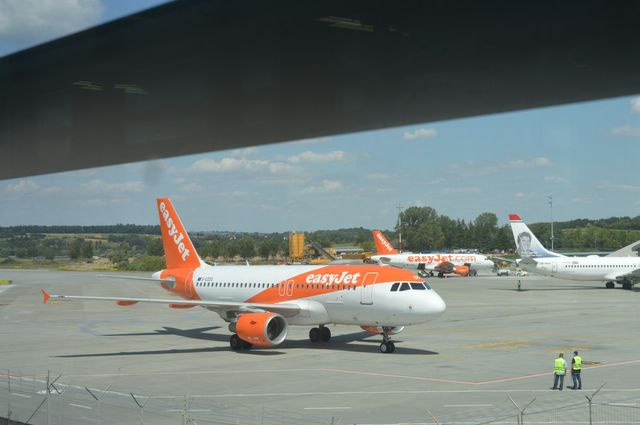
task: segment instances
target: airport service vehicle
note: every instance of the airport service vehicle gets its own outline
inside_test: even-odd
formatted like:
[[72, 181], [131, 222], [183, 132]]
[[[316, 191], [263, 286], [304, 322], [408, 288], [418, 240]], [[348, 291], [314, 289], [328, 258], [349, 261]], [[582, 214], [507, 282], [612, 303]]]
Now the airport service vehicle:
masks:
[[625, 289], [631, 289], [640, 279], [640, 257], [636, 256], [624, 257], [591, 255], [584, 257], [569, 257], [546, 250], [533, 233], [517, 214], [510, 214], [509, 219], [517, 251], [521, 259], [518, 263], [519, 267], [529, 272], [563, 279], [583, 281], [599, 281], [606, 282], [606, 288], [614, 288], [616, 283], [621, 285]]
[[378, 263], [402, 268], [418, 270], [418, 273], [423, 276], [428, 274], [432, 276], [436, 273], [441, 279], [446, 274], [454, 273], [463, 276], [476, 275], [478, 269], [485, 269], [490, 270], [496, 265], [484, 255], [476, 254], [455, 254], [441, 253], [417, 254], [408, 252], [402, 253], [398, 253], [379, 230], [373, 230], [373, 236], [376, 248], [376, 255], [371, 256], [371, 260]]
[[529, 273], [525, 270], [521, 270], [523, 269], [517, 268], [515, 274], [517, 276], [527, 276], [528, 274]]
[[382, 335], [381, 352], [390, 353], [396, 349], [389, 336], [403, 330], [404, 326], [427, 322], [443, 313], [446, 307], [439, 295], [424, 282], [408, 271], [375, 265], [336, 265], [314, 266], [301, 265], [247, 266], [210, 266], [200, 259], [169, 198], [158, 198], [157, 205], [167, 268], [154, 274], [149, 278], [125, 277], [158, 282], [163, 288], [179, 297], [175, 299], [154, 299], [127, 297], [53, 295], [42, 289], [45, 304], [49, 299], [70, 300], [114, 301], [121, 306], [128, 306], [143, 302], [165, 304], [172, 308], [202, 307], [219, 314], [228, 324], [231, 332], [230, 345], [233, 350], [249, 349], [253, 346], [267, 347], [277, 345], [286, 340], [288, 325], [318, 325], [310, 330], [309, 337], [312, 342], [329, 341], [332, 336], [327, 324], [356, 325], [373, 334]]
[[496, 271], [496, 275], [499, 277], [504, 276], [509, 276], [510, 274], [510, 270], [508, 269], [501, 268]]

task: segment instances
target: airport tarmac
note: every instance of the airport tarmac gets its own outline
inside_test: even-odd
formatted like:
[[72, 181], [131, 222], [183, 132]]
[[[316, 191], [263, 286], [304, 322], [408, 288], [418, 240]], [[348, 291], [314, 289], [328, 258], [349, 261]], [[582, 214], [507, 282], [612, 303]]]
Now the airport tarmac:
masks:
[[[508, 394], [520, 405], [537, 398], [532, 408], [551, 408], [585, 402], [584, 396], [606, 382], [599, 399], [640, 406], [640, 290], [607, 290], [602, 283], [567, 281], [535, 276], [519, 277], [431, 278], [427, 280], [447, 303], [447, 311], [435, 321], [409, 328], [395, 337], [396, 353], [384, 355], [378, 351], [380, 338], [349, 326], [330, 326], [334, 338], [328, 343], [310, 344], [307, 327], [290, 327], [288, 339], [280, 346], [237, 353], [229, 350], [227, 325], [214, 313], [199, 308], [173, 310], [160, 305], [140, 304], [123, 308], [109, 302], [57, 302], [43, 306], [40, 288], [59, 294], [170, 297], [164, 290], [152, 283], [107, 279], [85, 272], [0, 270], [0, 279], [13, 279], [14, 285], [0, 287], [0, 370], [11, 371], [17, 396], [11, 398], [15, 413], [29, 398], [26, 390], [21, 397], [19, 385], [43, 379], [49, 369], [59, 380], [60, 388], [81, 391], [85, 387], [108, 390], [111, 406], [132, 402], [129, 393], [151, 397], [147, 409], [176, 412], [183, 408], [186, 394], [194, 415], [215, 417], [217, 407], [231, 406], [239, 417], [246, 410], [277, 412], [292, 419], [287, 423], [329, 423], [333, 416], [345, 424], [433, 423], [426, 409], [445, 423], [473, 423], [516, 413]], [[558, 352], [564, 352], [569, 364], [573, 349], [578, 349], [586, 364], [583, 374], [583, 391], [551, 391], [553, 361]], [[77, 402], [73, 404], [92, 408], [93, 404]], [[515, 290], [520, 278], [523, 291]], [[0, 379], [6, 381], [6, 371]]]

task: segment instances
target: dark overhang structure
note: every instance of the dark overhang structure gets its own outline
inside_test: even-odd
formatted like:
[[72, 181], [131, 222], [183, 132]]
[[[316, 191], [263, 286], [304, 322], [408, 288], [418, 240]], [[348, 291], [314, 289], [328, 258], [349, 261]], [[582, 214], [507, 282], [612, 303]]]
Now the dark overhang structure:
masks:
[[273, 2], [254, 0], [185, 0], [173, 2], [0, 59], [0, 179], [10, 178], [306, 138], [627, 95], [640, 92], [640, 5], [639, 1], [570, 0], [512, 1], [443, 0], [439, 1], [347, 0], [284, 0]]

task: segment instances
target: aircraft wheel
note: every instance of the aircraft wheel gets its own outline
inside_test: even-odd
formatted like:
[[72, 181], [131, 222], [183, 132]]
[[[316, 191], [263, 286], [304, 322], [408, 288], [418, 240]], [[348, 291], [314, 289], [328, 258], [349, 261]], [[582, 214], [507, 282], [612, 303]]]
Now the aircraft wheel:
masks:
[[250, 350], [253, 346], [254, 345], [250, 343], [243, 340], [241, 340], [241, 349], [244, 350]]
[[380, 344], [379, 349], [381, 353], [393, 353], [394, 350], [395, 352], [395, 345], [391, 342], [384, 342]]
[[312, 343], [313, 343], [317, 342], [321, 340], [321, 332], [319, 328], [312, 328], [309, 333], [309, 338]]
[[439, 272], [438, 274], [438, 278], [444, 278], [444, 274], [443, 272]]
[[611, 289], [615, 288], [615, 286], [614, 282], [608, 281], [610, 282], [606, 282], [606, 288]]
[[243, 341], [239, 338], [237, 334], [233, 334], [230, 338], [230, 348], [235, 351], [238, 351], [242, 349]]
[[632, 287], [631, 283], [627, 282], [625, 282], [622, 284], [622, 288], [626, 290], [628, 290], [632, 289]]
[[389, 348], [389, 353], [393, 353], [395, 350], [395, 344], [392, 342], [390, 340], [387, 344]]
[[329, 328], [325, 327], [321, 327], [319, 328], [320, 334], [320, 339], [324, 342], [328, 342], [331, 338], [331, 332]]

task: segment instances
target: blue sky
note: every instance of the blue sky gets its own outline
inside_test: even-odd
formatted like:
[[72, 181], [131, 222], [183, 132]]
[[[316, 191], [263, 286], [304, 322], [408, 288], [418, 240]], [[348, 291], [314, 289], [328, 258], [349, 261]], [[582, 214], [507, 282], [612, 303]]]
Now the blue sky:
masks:
[[[640, 150], [640, 97], [633, 96], [592, 102], [337, 136], [258, 147], [4, 181], [0, 181], [0, 225], [35, 224], [102, 224], [123, 223], [156, 224], [155, 196], [170, 196], [189, 230], [275, 231], [324, 229], [354, 226], [392, 228], [396, 220], [397, 206], [427, 205], [453, 218], [472, 219], [485, 210], [497, 213], [503, 224], [508, 213], [517, 212], [528, 222], [549, 220], [548, 195], [553, 195], [555, 219], [592, 218], [640, 214], [640, 178], [637, 173]], [[135, 11], [127, 1], [94, 1], [84, 2], [101, 7], [96, 24]], [[7, 46], [24, 46], [26, 36], [19, 42], [3, 33], [2, 4], [14, 0], [0, 0], [0, 55], [8, 53]], [[158, 2], [136, 2], [136, 8], [144, 8]], [[61, 5], [80, 1], [63, 0]]]

